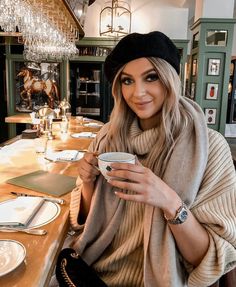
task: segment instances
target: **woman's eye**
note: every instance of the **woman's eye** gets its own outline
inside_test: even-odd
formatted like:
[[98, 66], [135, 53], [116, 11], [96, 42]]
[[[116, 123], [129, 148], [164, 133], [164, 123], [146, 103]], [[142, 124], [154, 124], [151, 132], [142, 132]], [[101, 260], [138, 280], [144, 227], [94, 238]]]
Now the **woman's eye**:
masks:
[[146, 78], [146, 80], [150, 82], [155, 81], [159, 79], [158, 75], [155, 73], [151, 73], [153, 74], [148, 74]]
[[127, 85], [131, 84], [133, 82], [131, 78], [126, 77], [122, 77], [124, 78], [121, 78], [121, 83]]

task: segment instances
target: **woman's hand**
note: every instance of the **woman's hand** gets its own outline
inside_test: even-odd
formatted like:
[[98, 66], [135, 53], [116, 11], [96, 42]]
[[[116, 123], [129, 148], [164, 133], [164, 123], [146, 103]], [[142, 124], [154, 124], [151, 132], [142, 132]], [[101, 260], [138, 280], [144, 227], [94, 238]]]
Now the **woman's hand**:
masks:
[[88, 152], [84, 154], [83, 158], [78, 161], [78, 169], [79, 175], [81, 179], [84, 183], [90, 183], [95, 181], [96, 180], [96, 176], [99, 175], [100, 171], [98, 169], [97, 164], [98, 162], [97, 157], [97, 153], [94, 153]]
[[[125, 200], [130, 200], [147, 204], [158, 207], [170, 218], [174, 218], [178, 209], [181, 204], [181, 200], [177, 193], [172, 189], [149, 169], [143, 166], [138, 161], [135, 165], [126, 163], [115, 163], [110, 166], [114, 169], [106, 174], [110, 176], [123, 178], [121, 179], [113, 179], [109, 180], [109, 183], [117, 188], [131, 190], [135, 192], [135, 194], [127, 194], [121, 191], [117, 191], [116, 195]], [[209, 244], [209, 239], [208, 234], [204, 227], [200, 224], [188, 209], [188, 219], [182, 224], [172, 225], [174, 224], [169, 224], [169, 226], [175, 239], [177, 245], [181, 253], [186, 260], [194, 266], [198, 266], [201, 261], [204, 257], [207, 251]]]
[[127, 194], [118, 190], [115, 194], [121, 198], [138, 202], [146, 203], [160, 208], [164, 210], [166, 206], [168, 206], [169, 201], [175, 199], [179, 202], [181, 202], [177, 194], [166, 183], [153, 173], [150, 169], [143, 166], [137, 161], [136, 164], [122, 163], [114, 163], [110, 166], [114, 169], [106, 174], [110, 176], [115, 178], [109, 180], [109, 183], [117, 188], [131, 190], [135, 192], [135, 194]]

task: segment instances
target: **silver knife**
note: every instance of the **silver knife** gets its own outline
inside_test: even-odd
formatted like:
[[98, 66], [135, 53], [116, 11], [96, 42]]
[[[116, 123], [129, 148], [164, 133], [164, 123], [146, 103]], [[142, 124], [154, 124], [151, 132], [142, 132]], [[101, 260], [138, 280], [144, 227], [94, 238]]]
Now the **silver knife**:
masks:
[[49, 197], [34, 195], [23, 193], [15, 192], [11, 192], [11, 194], [18, 196], [33, 197], [38, 197], [42, 198], [47, 201], [49, 201], [63, 205], [64, 203], [65, 205], [65, 201], [64, 199]]

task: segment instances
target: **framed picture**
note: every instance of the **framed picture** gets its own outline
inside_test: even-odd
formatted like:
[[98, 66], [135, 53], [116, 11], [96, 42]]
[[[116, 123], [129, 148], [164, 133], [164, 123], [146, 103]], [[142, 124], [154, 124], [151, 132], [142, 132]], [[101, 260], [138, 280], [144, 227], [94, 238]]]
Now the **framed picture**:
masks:
[[29, 112], [36, 111], [42, 107], [46, 104], [53, 109], [57, 107], [60, 101], [60, 94], [59, 90], [60, 84], [60, 63], [40, 63], [29, 62], [15, 61], [13, 66], [15, 86], [14, 94], [15, 100], [15, 111], [20, 112]]
[[217, 110], [214, 108], [208, 108], [206, 109], [205, 110], [205, 115], [207, 124], [212, 125], [216, 124], [216, 116]]
[[194, 59], [192, 63], [192, 76], [196, 76], [197, 72], [197, 59]]
[[211, 100], [217, 100], [218, 96], [218, 84], [216, 83], [209, 83], [207, 84], [206, 95], [206, 99]]
[[219, 75], [220, 69], [220, 59], [209, 59], [208, 62], [208, 75]]
[[190, 97], [191, 99], [195, 99], [195, 97], [196, 83], [194, 82], [191, 83]]

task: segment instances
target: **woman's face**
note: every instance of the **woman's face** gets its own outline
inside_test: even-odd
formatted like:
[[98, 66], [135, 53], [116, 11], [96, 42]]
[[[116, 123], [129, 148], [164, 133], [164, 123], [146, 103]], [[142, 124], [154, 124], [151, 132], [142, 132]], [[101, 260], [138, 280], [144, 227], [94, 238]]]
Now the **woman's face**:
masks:
[[160, 81], [152, 63], [148, 59], [144, 58], [141, 58], [128, 62], [121, 73], [121, 81], [122, 93], [125, 100], [128, 105], [138, 117], [140, 122], [140, 125], [143, 130], [149, 129], [158, 125], [160, 113], [165, 99], [163, 86]]

